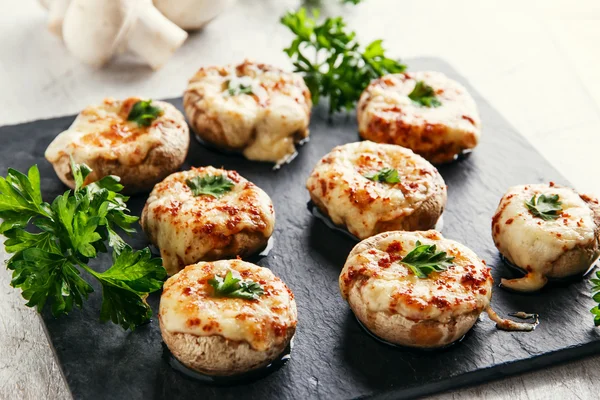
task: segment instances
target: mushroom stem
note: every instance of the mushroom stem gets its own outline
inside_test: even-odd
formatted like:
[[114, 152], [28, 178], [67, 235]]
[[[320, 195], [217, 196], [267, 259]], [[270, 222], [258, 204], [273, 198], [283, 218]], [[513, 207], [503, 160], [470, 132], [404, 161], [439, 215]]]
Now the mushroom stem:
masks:
[[62, 38], [62, 27], [65, 14], [71, 0], [52, 0], [48, 5], [49, 14], [48, 21], [48, 27], [49, 31], [58, 36]]
[[139, 56], [155, 70], [160, 68], [168, 59], [183, 43], [187, 39], [188, 34], [161, 14], [150, 2], [140, 5], [138, 9], [133, 12], [137, 12], [137, 19], [129, 32], [127, 36], [127, 45], [130, 50]]

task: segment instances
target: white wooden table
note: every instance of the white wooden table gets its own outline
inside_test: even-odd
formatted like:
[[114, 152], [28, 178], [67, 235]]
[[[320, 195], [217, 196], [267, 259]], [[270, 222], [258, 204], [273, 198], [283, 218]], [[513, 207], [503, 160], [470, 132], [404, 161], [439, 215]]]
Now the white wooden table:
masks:
[[[547, 158], [580, 190], [600, 194], [598, 150], [600, 142], [600, 0], [521, 0], [487, 1], [369, 0], [358, 6], [339, 6], [337, 0], [322, 0], [324, 15], [342, 14], [364, 42], [382, 37], [390, 55], [403, 57], [433, 56], [443, 58], [455, 68]], [[239, 0], [236, 6], [215, 20], [201, 32], [193, 33], [186, 43], [162, 70], [154, 72], [138, 64], [134, 58], [123, 56], [107, 69], [97, 70], [82, 65], [69, 55], [60, 41], [45, 30], [45, 13], [34, 0], [0, 0], [0, 124], [4, 125], [74, 113], [106, 96], [121, 97], [137, 94], [157, 98], [181, 95], [188, 78], [200, 65], [236, 62], [246, 57], [290, 68], [290, 62], [281, 50], [290, 42], [290, 35], [277, 21], [285, 10], [300, 5], [298, 0]], [[9, 286], [9, 272], [0, 268], [0, 399], [61, 399], [70, 397], [36, 312], [24, 306], [20, 294]], [[441, 398], [581, 399], [597, 398], [600, 391], [600, 356], [437, 396]], [[0, 251], [0, 260], [7, 256]]]

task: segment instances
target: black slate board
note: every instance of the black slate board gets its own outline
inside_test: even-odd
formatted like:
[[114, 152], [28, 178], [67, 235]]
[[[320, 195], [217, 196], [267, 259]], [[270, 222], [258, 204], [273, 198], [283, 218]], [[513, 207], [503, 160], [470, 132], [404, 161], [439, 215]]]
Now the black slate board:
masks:
[[[299, 324], [290, 362], [274, 374], [250, 384], [227, 387], [207, 386], [187, 378], [170, 368], [164, 356], [157, 320], [132, 332], [124, 332], [120, 327], [97, 322], [101, 296], [97, 287], [84, 309], [57, 320], [43, 313], [46, 329], [74, 397], [79, 399], [204, 398], [232, 399], [317, 398], [333, 399], [363, 397], [388, 398], [415, 397], [549, 365], [600, 351], [600, 331], [594, 328], [589, 310], [593, 305], [586, 282], [556, 285], [535, 295], [512, 294], [495, 287], [493, 306], [501, 314], [519, 310], [541, 314], [541, 325], [532, 333], [498, 332], [490, 320], [483, 318], [462, 342], [442, 351], [423, 352], [393, 348], [378, 342], [364, 332], [339, 294], [338, 276], [347, 255], [355, 243], [345, 235], [331, 230], [307, 211], [306, 204], [309, 197], [304, 185], [313, 165], [334, 146], [358, 140], [355, 116], [338, 116], [329, 124], [323, 108], [314, 111], [311, 126], [311, 141], [301, 148], [297, 158], [279, 171], [273, 171], [271, 165], [249, 162], [238, 156], [223, 154], [204, 148], [193, 140], [185, 167], [211, 165], [234, 169], [264, 189], [274, 199], [277, 215], [274, 249], [258, 264], [270, 268], [286, 282], [295, 293], [299, 310]], [[436, 59], [420, 59], [409, 62], [412, 70], [424, 69], [439, 70], [467, 85], [479, 107], [484, 127], [482, 142], [472, 155], [440, 170], [449, 187], [448, 207], [444, 217], [443, 235], [468, 245], [492, 266], [495, 281], [512, 273], [501, 261], [491, 239], [490, 221], [499, 200], [505, 190], [513, 184], [554, 181], [569, 184], [522, 137], [445, 63]], [[39, 163], [44, 191], [47, 201], [66, 190], [43, 157], [44, 150], [56, 134], [68, 127], [74, 117], [64, 117], [0, 128], [0, 172], [10, 166], [24, 172], [31, 164]], [[133, 214], [139, 214], [146, 197], [140, 196], [129, 201]], [[148, 244], [142, 233], [129, 240], [135, 248]], [[159, 294], [154, 294], [148, 299], [153, 308], [157, 309]], [[108, 258], [103, 258], [96, 266], [106, 268]], [[181, 108], [181, 99], [172, 102]]]

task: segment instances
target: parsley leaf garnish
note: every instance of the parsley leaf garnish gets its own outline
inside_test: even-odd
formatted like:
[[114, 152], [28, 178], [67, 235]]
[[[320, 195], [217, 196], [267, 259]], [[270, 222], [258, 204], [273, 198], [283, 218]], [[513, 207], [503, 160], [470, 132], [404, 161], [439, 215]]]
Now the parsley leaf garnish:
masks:
[[229, 179], [223, 175], [207, 175], [202, 177], [198, 176], [186, 180], [186, 184], [191, 190], [194, 196], [205, 195], [209, 195], [217, 198], [227, 192], [231, 191], [235, 184]]
[[392, 184], [399, 183], [400, 179], [398, 175], [398, 171], [395, 169], [387, 168], [383, 168], [376, 173], [371, 175], [365, 176], [367, 179], [378, 182], [383, 182]]
[[416, 242], [416, 247], [401, 260], [399, 262], [406, 266], [419, 278], [426, 278], [431, 273], [435, 271], [440, 272], [445, 270], [452, 265], [453, 257], [448, 257], [445, 251], [436, 252], [436, 245], [424, 245], [419, 241]]
[[[130, 226], [139, 218], [129, 215], [125, 202], [128, 198], [118, 193], [122, 188], [118, 177], [110, 176], [83, 187], [86, 178], [92, 170], [85, 165], [77, 165], [70, 161], [76, 187], [74, 191], [69, 190], [59, 196], [50, 204], [43, 201], [40, 186], [40, 178], [37, 166], [31, 167], [27, 176], [10, 168], [6, 177], [0, 177], [0, 216], [4, 221], [0, 227], [0, 232], [7, 238], [4, 244], [7, 252], [13, 254], [7, 263], [7, 268], [13, 271], [11, 285], [22, 290], [22, 296], [28, 301], [26, 305], [41, 311], [48, 302], [55, 317], [69, 313], [75, 305], [80, 308], [94, 288], [80, 275], [82, 269], [98, 280], [103, 286], [103, 300], [100, 317], [102, 321], [111, 320], [126, 329], [132, 329], [148, 320], [152, 312], [145, 299], [149, 293], [160, 289], [166, 273], [159, 259], [152, 259], [148, 249], [134, 252], [116, 232], [117, 227], [129, 233], [136, 231]], [[102, 252], [109, 252], [106, 243], [113, 249], [113, 264], [106, 272], [98, 272], [89, 266], [88, 262]], [[33, 233], [27, 228], [34, 228], [38, 232]]]
[[139, 126], [147, 127], [151, 125], [154, 120], [163, 114], [163, 110], [158, 107], [152, 105], [152, 100], [140, 100], [134, 104], [129, 113], [127, 120], [136, 122]]
[[252, 85], [250, 84], [246, 84], [242, 82], [238, 81], [234, 82], [233, 80], [229, 80], [227, 83], [227, 90], [230, 96], [232, 96], [244, 94], [252, 94], [253, 92]]
[[213, 288], [216, 296], [222, 297], [239, 298], [249, 300], [257, 300], [260, 296], [264, 294], [264, 290], [259, 283], [251, 281], [243, 281], [238, 278], [234, 278], [230, 269], [224, 278], [216, 276], [208, 281]]
[[590, 311], [594, 316], [594, 322], [595, 326], [600, 326], [600, 275], [600, 271], [596, 271], [596, 278], [589, 279], [592, 285], [591, 291], [593, 300], [597, 303], [599, 303], [597, 306], [593, 307]]
[[531, 214], [542, 219], [546, 221], [558, 219], [562, 210], [562, 204], [559, 200], [559, 195], [553, 195], [547, 196], [543, 194], [536, 198], [535, 194], [529, 201], [525, 202], [526, 207], [528, 208]]
[[407, 96], [416, 103], [420, 104], [426, 107], [438, 107], [443, 104], [435, 97], [435, 92], [433, 88], [422, 81], [418, 81], [415, 86], [414, 90]]
[[313, 12], [313, 17], [308, 16], [304, 7], [295, 12], [290, 11], [281, 18], [281, 23], [292, 31], [296, 36], [288, 48], [283, 50], [292, 60], [295, 70], [303, 75], [306, 84], [310, 90], [313, 104], [318, 104], [321, 97], [329, 97], [329, 113], [352, 109], [363, 91], [372, 80], [386, 74], [403, 72], [407, 67], [395, 59], [386, 58], [381, 39], [373, 41], [363, 50], [355, 38], [355, 32], [346, 30], [346, 25], [341, 17], [329, 18], [318, 24], [318, 11]]

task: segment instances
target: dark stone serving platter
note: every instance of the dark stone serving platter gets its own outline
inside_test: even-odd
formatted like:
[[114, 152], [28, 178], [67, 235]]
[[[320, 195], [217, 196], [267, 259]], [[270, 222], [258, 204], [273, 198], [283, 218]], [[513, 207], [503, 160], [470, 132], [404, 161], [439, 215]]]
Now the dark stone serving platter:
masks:
[[[363, 331], [339, 293], [338, 277], [347, 255], [355, 243], [350, 237], [329, 228], [307, 210], [308, 195], [304, 183], [316, 162], [336, 145], [359, 140], [355, 115], [339, 115], [329, 122], [324, 108], [314, 109], [311, 125], [311, 140], [300, 149], [297, 158], [276, 172], [270, 164], [253, 162], [205, 148], [192, 140], [185, 167], [211, 165], [236, 170], [265, 190], [273, 199], [277, 215], [274, 248], [257, 263], [270, 268], [288, 284], [295, 294], [298, 306], [299, 322], [290, 361], [276, 372], [252, 383], [228, 386], [211, 386], [190, 379], [169, 367], [156, 319], [130, 333], [110, 323], [102, 324], [98, 321], [101, 296], [98, 286], [82, 310], [76, 310], [67, 316], [55, 320], [47, 311], [42, 314], [46, 329], [72, 393], [76, 399], [208, 398], [223, 399], [261, 398], [330, 399], [364, 397], [385, 399], [415, 397], [498, 378], [600, 352], [600, 331], [595, 329], [589, 309], [593, 306], [587, 282], [556, 283], [535, 294], [514, 294], [495, 286], [492, 303], [497, 312], [505, 316], [514, 310], [540, 314], [540, 325], [531, 334], [500, 331], [484, 316], [462, 342], [443, 350], [426, 352], [396, 348], [381, 343]], [[478, 104], [484, 128], [481, 144], [464, 160], [439, 168], [449, 188], [448, 208], [444, 215], [443, 235], [468, 245], [492, 266], [495, 281], [515, 273], [503, 264], [493, 244], [490, 231], [491, 219], [500, 198], [508, 187], [515, 184], [553, 181], [569, 184], [542, 156], [469, 86], [467, 82], [446, 64], [438, 59], [409, 60], [411, 70], [439, 70], [465, 84]], [[0, 127], [0, 171], [4, 174], [8, 166], [23, 171], [36, 162], [40, 168], [45, 199], [51, 200], [65, 189], [43, 157], [46, 147], [57, 134], [69, 126], [73, 116]], [[133, 214], [139, 215], [146, 197], [142, 195], [131, 199], [129, 204]], [[146, 246], [147, 242], [141, 231], [128, 240], [136, 249]], [[149, 296], [149, 302], [156, 313], [160, 293]], [[94, 266], [100, 269], [107, 268], [110, 258], [102, 257]], [[181, 98], [172, 102], [181, 109]]]

